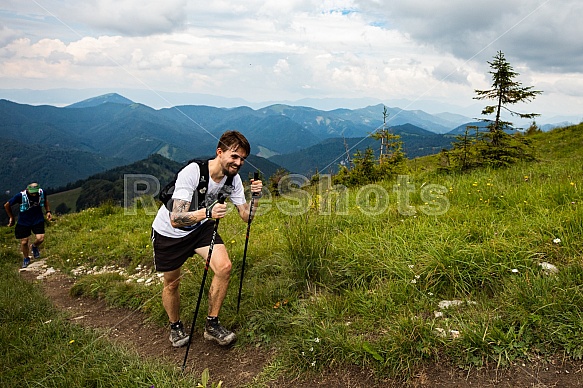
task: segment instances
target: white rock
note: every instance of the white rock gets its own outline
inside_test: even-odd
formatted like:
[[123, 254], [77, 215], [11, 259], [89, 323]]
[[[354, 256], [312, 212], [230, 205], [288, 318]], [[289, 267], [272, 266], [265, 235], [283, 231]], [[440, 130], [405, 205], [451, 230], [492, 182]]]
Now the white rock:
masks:
[[442, 300], [444, 301], [440, 301], [438, 305], [440, 309], [445, 309], [449, 308], [453, 306], [457, 306], [463, 303], [461, 300], [452, 300], [450, 301], [446, 300]]
[[546, 274], [555, 274], [559, 272], [558, 268], [552, 264], [551, 264], [547, 262], [538, 263], [541, 267]]
[[53, 267], [50, 267], [44, 272], [36, 277], [36, 279], [41, 280], [46, 277], [57, 272]]
[[434, 329], [438, 336], [442, 337], [446, 337], [446, 333], [444, 329], [439, 327]]

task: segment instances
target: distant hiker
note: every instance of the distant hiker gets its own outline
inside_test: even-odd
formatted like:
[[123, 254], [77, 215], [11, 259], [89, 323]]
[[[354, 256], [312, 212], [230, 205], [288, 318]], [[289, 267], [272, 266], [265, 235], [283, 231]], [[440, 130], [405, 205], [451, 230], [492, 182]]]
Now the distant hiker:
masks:
[[[15, 228], [15, 238], [20, 239], [23, 258], [22, 268], [26, 268], [30, 262], [30, 250], [35, 259], [40, 257], [40, 253], [39, 249], [44, 240], [45, 232], [45, 221], [42, 209], [44, 207], [46, 211], [47, 219], [51, 221], [52, 217], [48, 200], [45, 196], [44, 191], [39, 187], [38, 183], [30, 183], [25, 190], [17, 194], [3, 205], [9, 218], [9, 222], [8, 226], [14, 225], [14, 218], [11, 207], [15, 204], [20, 204], [20, 210], [17, 222]], [[31, 233], [35, 233], [35, 242], [29, 245], [29, 237]]]
[[[180, 317], [180, 298], [179, 287], [181, 276], [181, 267], [187, 259], [195, 254], [207, 258], [215, 224], [214, 219], [224, 218], [227, 212], [227, 204], [218, 203], [219, 194], [227, 196], [236, 207], [241, 218], [247, 223], [249, 215], [249, 205], [246, 201], [242, 181], [238, 173], [250, 151], [250, 146], [246, 138], [238, 131], [227, 131], [221, 137], [217, 146], [215, 158], [207, 161], [190, 163], [177, 174], [171, 201], [167, 208], [164, 203], [159, 210], [152, 224], [152, 238], [154, 253], [154, 262], [156, 270], [164, 273], [164, 288], [162, 294], [162, 303], [169, 318], [171, 331], [169, 339], [174, 347], [181, 347], [188, 343], [189, 337], [185, 332]], [[216, 235], [210, 267], [214, 274], [209, 291], [208, 304], [208, 315], [205, 323], [204, 338], [215, 341], [221, 345], [229, 345], [236, 339], [236, 335], [221, 325], [218, 317], [230, 281], [231, 262], [224, 244], [220, 236]], [[251, 192], [261, 193], [262, 185], [261, 180], [251, 180]]]

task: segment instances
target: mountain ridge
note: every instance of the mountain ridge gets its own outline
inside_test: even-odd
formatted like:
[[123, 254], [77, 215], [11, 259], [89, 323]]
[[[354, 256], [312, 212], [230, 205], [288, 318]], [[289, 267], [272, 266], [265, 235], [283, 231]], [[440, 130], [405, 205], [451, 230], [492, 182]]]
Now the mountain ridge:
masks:
[[[19, 141], [18, 148], [28, 154], [27, 148], [33, 149], [36, 155], [48, 157], [57, 150], [89, 152], [107, 160], [108, 166], [129, 164], [157, 153], [176, 161], [186, 161], [194, 155], [212, 153], [221, 134], [226, 130], [239, 130], [250, 140], [253, 154], [270, 155], [269, 160], [288, 170], [307, 173], [322, 164], [328, 165], [332, 160], [320, 160], [310, 169], [298, 167], [298, 157], [310, 160], [319, 155], [317, 146], [328, 139], [365, 138], [384, 125], [382, 104], [352, 110], [343, 108], [326, 111], [308, 107], [274, 104], [256, 109], [246, 106], [223, 108], [201, 105], [187, 105], [156, 109], [133, 101], [117, 93], [109, 93], [92, 97], [64, 107], [56, 107], [48, 105], [33, 106], [0, 99], [0, 137]], [[449, 139], [443, 134], [459, 126], [464, 116], [447, 113], [432, 115], [420, 110], [409, 111], [398, 108], [387, 108], [389, 129], [412, 124], [416, 129], [402, 132], [404, 147], [409, 157], [420, 156], [434, 151], [439, 147], [447, 148]], [[12, 179], [7, 185], [3, 179], [0, 191], [11, 190], [43, 177], [33, 172]], [[52, 178], [42, 184], [55, 187], [63, 183]], [[317, 147], [306, 158], [302, 151], [310, 147]], [[72, 169], [62, 164], [56, 163], [54, 169]], [[0, 156], [0, 162], [8, 163], [5, 157]], [[427, 131], [414, 134], [419, 129]], [[64, 170], [62, 176], [68, 176]], [[106, 169], [96, 163], [97, 167]]]

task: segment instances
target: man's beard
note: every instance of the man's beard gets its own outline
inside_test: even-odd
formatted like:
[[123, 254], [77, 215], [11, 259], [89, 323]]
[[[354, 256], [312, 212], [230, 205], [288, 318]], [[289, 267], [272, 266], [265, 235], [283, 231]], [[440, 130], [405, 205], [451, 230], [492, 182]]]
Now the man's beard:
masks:
[[[231, 176], [233, 177], [239, 173], [240, 167], [238, 168], [235, 166], [231, 164], [232, 165], [227, 165], [227, 167], [222, 169], [224, 170], [223, 171], [224, 175], [229, 176], [227, 177]], [[237, 170], [236, 171], [232, 173], [231, 171], [231, 167], [233, 167]]]

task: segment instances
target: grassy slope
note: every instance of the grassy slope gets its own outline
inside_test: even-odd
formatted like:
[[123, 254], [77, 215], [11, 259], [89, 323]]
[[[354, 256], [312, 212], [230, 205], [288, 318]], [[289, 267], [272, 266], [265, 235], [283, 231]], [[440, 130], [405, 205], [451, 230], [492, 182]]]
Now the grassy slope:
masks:
[[[327, 191], [303, 194], [307, 211], [300, 216], [285, 215], [285, 210], [301, 202], [294, 199], [262, 200], [261, 211], [252, 226], [241, 312], [236, 314], [237, 289], [246, 227], [233, 213], [221, 226], [221, 235], [230, 251], [234, 266], [232, 284], [221, 314], [223, 323], [235, 326], [240, 334], [239, 346], [278, 346], [282, 358], [280, 372], [290, 373], [349, 363], [369, 365], [383, 375], [408, 377], [424, 363], [444, 358], [463, 366], [491, 364], [506, 365], [513, 360], [560, 354], [577, 359], [583, 358], [583, 269], [580, 257], [583, 250], [582, 170], [583, 130], [581, 125], [535, 136], [540, 162], [520, 165], [504, 170], [482, 170], [463, 175], [439, 175], [426, 167], [408, 178], [411, 189], [410, 205], [417, 211], [406, 216], [394, 190], [397, 181], [382, 182], [376, 187], [377, 197], [352, 189], [344, 213], [323, 211], [331, 200]], [[151, 264], [149, 233], [154, 211], [139, 210], [138, 215], [124, 215], [122, 209], [106, 206], [61, 218], [49, 228], [46, 250], [52, 265], [69, 270], [81, 264], [89, 266], [119, 263], [132, 272], [138, 264]], [[108, 301], [144, 310], [162, 324], [166, 319], [158, 298], [148, 299], [160, 292], [160, 285], [145, 287], [121, 282], [104, 284], [94, 275], [79, 280], [79, 292], [104, 296]], [[191, 260], [186, 267], [193, 273], [184, 279], [183, 295], [196, 295], [203, 270]], [[16, 245], [2, 229], [2, 250], [17, 265]], [[539, 264], [549, 262], [560, 270], [555, 276], [545, 275]], [[439, 307], [440, 300], [461, 300], [463, 304], [446, 310]], [[183, 311], [194, 311], [195, 298], [183, 298]], [[427, 215], [429, 211], [447, 205], [447, 211], [440, 215]], [[446, 190], [438, 195], [429, 188]]]
[[143, 360], [136, 354], [109, 343], [96, 332], [83, 329], [79, 326], [70, 324], [65, 316], [54, 309], [50, 302], [44, 298], [36, 287], [20, 278], [13, 265], [3, 262], [0, 265], [0, 347], [2, 351], [2, 363], [0, 369], [0, 386], [5, 387], [30, 386], [63, 387], [116, 386], [120, 387], [153, 386], [194, 387], [197, 383], [194, 379], [185, 377], [173, 366]]
[[64, 204], [67, 208], [71, 209], [71, 212], [75, 212], [77, 211], [76, 207], [76, 203], [79, 196], [81, 192], [81, 187], [74, 189], [61, 192], [48, 196], [52, 209], [56, 209], [60, 204]]

